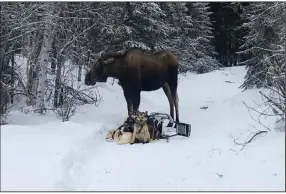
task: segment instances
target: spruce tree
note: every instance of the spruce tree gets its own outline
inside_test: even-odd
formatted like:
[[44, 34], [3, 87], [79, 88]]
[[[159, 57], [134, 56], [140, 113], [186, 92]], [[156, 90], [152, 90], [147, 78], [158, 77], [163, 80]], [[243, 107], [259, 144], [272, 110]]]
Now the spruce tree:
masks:
[[212, 24], [210, 20], [210, 17], [211, 13], [209, 10], [209, 3], [197, 2], [187, 3], [188, 11], [188, 15], [190, 15], [192, 19], [193, 23], [193, 30], [191, 34], [190, 33], [190, 38], [195, 39], [197, 44], [196, 51], [197, 59], [195, 63], [195, 71], [202, 73], [212, 70], [218, 67], [219, 63], [214, 58], [217, 54], [215, 51], [213, 41], [214, 38]]
[[285, 8], [284, 3], [280, 2], [264, 2], [260, 3], [256, 2], [255, 3], [251, 3], [245, 8], [243, 16], [247, 21], [247, 22], [243, 24], [243, 27], [248, 28], [249, 32], [244, 38], [245, 42], [241, 47], [241, 51], [239, 53], [246, 59], [241, 63], [246, 65], [247, 69], [247, 74], [246, 74], [244, 83], [242, 85], [243, 88], [246, 89], [254, 87], [262, 87], [271, 86], [273, 83], [273, 74], [270, 72], [272, 64], [277, 63], [281, 65], [284, 63], [284, 54], [283, 46], [285, 38], [285, 22], [283, 16], [285, 13]]
[[104, 46], [104, 49], [113, 50], [119, 50], [126, 49], [132, 47], [139, 47], [146, 50], [151, 50], [155, 51], [162, 46], [168, 37], [170, 33], [170, 29], [168, 24], [165, 20], [166, 16], [161, 9], [157, 3], [140, 3], [127, 2], [123, 3], [104, 3], [109, 9], [102, 14], [105, 19], [105, 23], [102, 27], [97, 37], [101, 39], [101, 45]]

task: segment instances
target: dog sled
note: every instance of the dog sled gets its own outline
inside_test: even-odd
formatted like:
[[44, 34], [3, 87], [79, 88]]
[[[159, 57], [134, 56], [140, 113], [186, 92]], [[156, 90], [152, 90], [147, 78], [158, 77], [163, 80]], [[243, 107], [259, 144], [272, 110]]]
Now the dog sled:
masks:
[[[162, 132], [162, 136], [163, 138], [167, 138], [175, 136], [179, 136], [190, 137], [191, 129], [191, 125], [189, 124], [184, 123], [180, 122], [175, 122], [169, 114], [163, 113], [153, 112], [149, 114], [149, 119], [151, 123], [156, 128]], [[167, 128], [169, 132], [170, 131], [175, 131], [175, 133], [171, 135], [165, 134]], [[168, 122], [166, 126], [162, 125], [165, 123], [166, 120]]]

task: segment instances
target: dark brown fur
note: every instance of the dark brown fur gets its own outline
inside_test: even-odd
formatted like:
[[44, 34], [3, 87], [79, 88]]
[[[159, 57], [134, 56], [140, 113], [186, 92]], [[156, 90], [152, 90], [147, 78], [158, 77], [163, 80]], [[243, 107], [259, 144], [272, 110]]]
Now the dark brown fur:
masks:
[[178, 78], [178, 69], [179, 63], [177, 57], [169, 51], [163, 50], [150, 55], [138, 48], [133, 48], [121, 53], [107, 53], [102, 55], [97, 62], [86, 75], [85, 80], [85, 85], [94, 85], [98, 82], [106, 82], [107, 78], [110, 77], [118, 78], [123, 89], [124, 95], [127, 102], [128, 114], [132, 111], [138, 111], [140, 103], [140, 95], [141, 91], [153, 91], [162, 88], [168, 99], [170, 107], [170, 115], [174, 120], [174, 106], [176, 111], [176, 121], [179, 121], [178, 98], [177, 92]]

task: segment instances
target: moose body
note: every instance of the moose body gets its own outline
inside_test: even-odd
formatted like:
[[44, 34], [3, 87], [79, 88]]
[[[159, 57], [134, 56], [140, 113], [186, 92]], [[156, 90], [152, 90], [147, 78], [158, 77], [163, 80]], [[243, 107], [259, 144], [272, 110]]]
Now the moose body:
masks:
[[103, 53], [96, 63], [85, 76], [85, 85], [94, 85], [98, 82], [106, 82], [108, 77], [113, 77], [118, 79], [123, 90], [127, 104], [128, 114], [132, 111], [138, 111], [140, 103], [140, 95], [141, 91], [153, 91], [162, 88], [168, 99], [170, 107], [170, 115], [174, 120], [174, 106], [176, 111], [176, 121], [179, 122], [178, 97], [177, 93], [178, 77], [178, 69], [179, 63], [177, 57], [170, 52], [164, 50], [151, 54], [147, 54], [138, 48], [133, 48], [121, 53]]

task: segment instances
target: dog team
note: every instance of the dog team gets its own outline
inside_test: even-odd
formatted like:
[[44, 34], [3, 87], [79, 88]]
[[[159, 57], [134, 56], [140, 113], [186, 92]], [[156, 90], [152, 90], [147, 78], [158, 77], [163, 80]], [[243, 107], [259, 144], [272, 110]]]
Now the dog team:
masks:
[[149, 119], [147, 111], [143, 112], [137, 111], [132, 111], [129, 115], [124, 123], [118, 128], [109, 130], [107, 134], [105, 139], [108, 141], [115, 141], [118, 145], [125, 144], [144, 143], [148, 143], [156, 139], [157, 139], [161, 138], [162, 132], [163, 131], [155, 127], [154, 123]]

